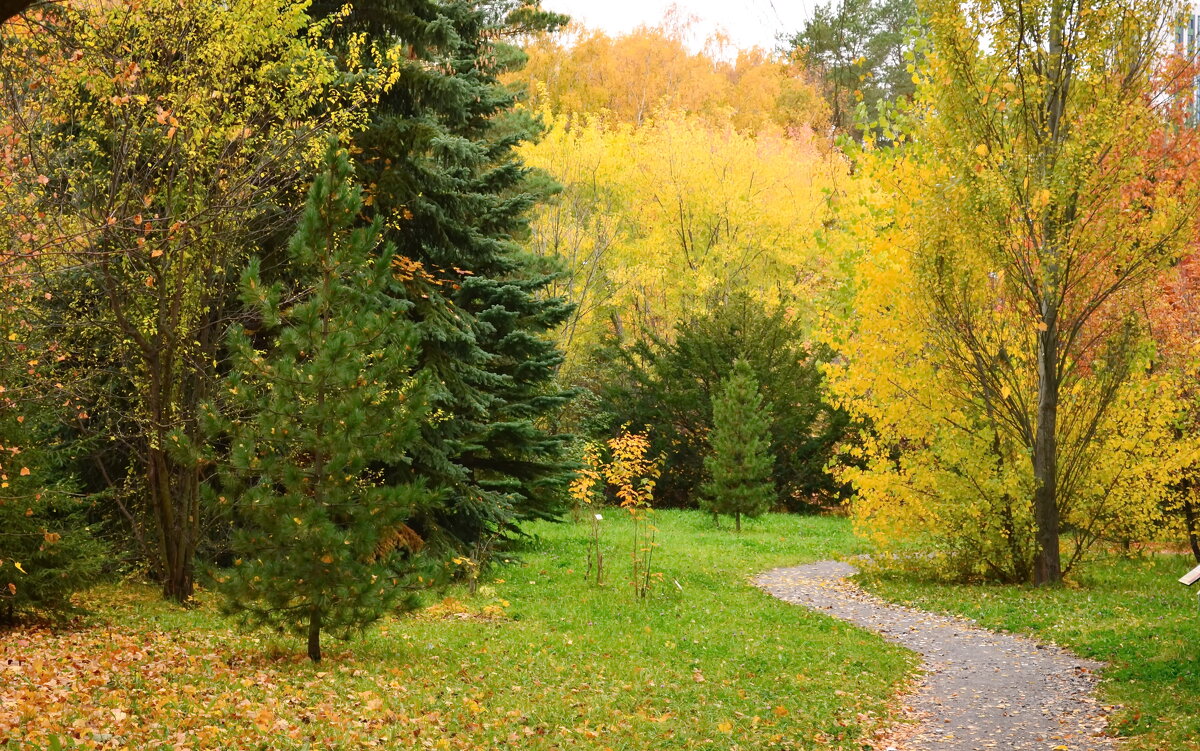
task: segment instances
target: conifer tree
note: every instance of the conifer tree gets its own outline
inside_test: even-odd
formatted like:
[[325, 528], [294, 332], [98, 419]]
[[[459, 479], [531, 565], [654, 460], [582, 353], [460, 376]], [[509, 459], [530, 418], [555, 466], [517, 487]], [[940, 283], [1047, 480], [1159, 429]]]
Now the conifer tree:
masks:
[[[24, 614], [60, 617], [74, 610], [69, 597], [97, 581], [107, 551], [86, 522], [89, 503], [73, 491], [58, 462], [64, 451], [45, 423], [47, 408], [23, 409], [12, 399], [4, 395], [0, 399], [0, 626], [11, 624]], [[31, 420], [17, 421], [24, 413], [31, 413]]]
[[88, 414], [63, 396], [64, 390], [55, 379], [60, 350], [55, 341], [28, 323], [20, 314], [28, 300], [41, 292], [41, 287], [23, 285], [23, 278], [10, 268], [0, 284], [0, 293], [9, 305], [0, 316], [0, 626], [9, 625], [26, 615], [61, 617], [75, 610], [69, 596], [95, 583], [109, 554], [87, 519], [97, 499], [78, 492], [77, 478], [70, 472], [70, 454], [61, 426], [68, 413], [82, 421]]
[[258, 260], [252, 261], [242, 278], [243, 301], [262, 318], [258, 333], [236, 325], [229, 335], [232, 368], [226, 383], [230, 404], [223, 427], [230, 447], [223, 491], [233, 498], [240, 524], [232, 543], [236, 566], [218, 577], [228, 610], [247, 623], [307, 634], [310, 659], [321, 660], [320, 632], [350, 633], [381, 617], [422, 580], [421, 541], [406, 522], [430, 508], [436, 498], [420, 481], [391, 481], [384, 469], [406, 463], [427, 414], [424, 379], [417, 373], [417, 329], [408, 317], [409, 304], [385, 293], [391, 281], [392, 246], [381, 244], [379, 224], [353, 229], [362, 205], [361, 191], [351, 184], [352, 170], [346, 152], [331, 145], [326, 168], [313, 185], [301, 223], [289, 246], [293, 288], [262, 284]]
[[[549, 518], [561, 513], [571, 472], [566, 453], [569, 437], [547, 430], [545, 417], [566, 404], [571, 394], [556, 386], [553, 378], [563, 356], [550, 335], [570, 314], [567, 302], [544, 294], [554, 269], [521, 249], [520, 240], [528, 234], [528, 211], [540, 194], [513, 148], [536, 135], [540, 126], [526, 113], [514, 112], [514, 95], [499, 82], [500, 74], [525, 60], [521, 52], [505, 42], [506, 36], [561, 25], [566, 17], [541, 11], [536, 0], [499, 0], [479, 4], [438, 0], [381, 0], [353, 5], [336, 26], [346, 34], [364, 34], [374, 44], [398, 47], [410, 63], [375, 107], [369, 127], [354, 140], [363, 183], [372, 187], [366, 213], [383, 221], [385, 238], [396, 245], [399, 257], [391, 293], [414, 304], [411, 315], [418, 323], [420, 364], [433, 374], [431, 404], [441, 419], [425, 426], [410, 464], [390, 468], [396, 475], [422, 477], [445, 492], [448, 502], [424, 517], [417, 527], [428, 540], [463, 547], [527, 518]], [[345, 5], [341, 0], [315, 0], [313, 15], [339, 14]]]
[[724, 382], [713, 408], [713, 429], [710, 439], [712, 452], [704, 461], [709, 478], [702, 488], [702, 506], [714, 514], [725, 514], [734, 516], [736, 528], [740, 533], [742, 516], [755, 517], [769, 509], [776, 496], [772, 475], [773, 458], [770, 449], [770, 419], [749, 363], [739, 358]]

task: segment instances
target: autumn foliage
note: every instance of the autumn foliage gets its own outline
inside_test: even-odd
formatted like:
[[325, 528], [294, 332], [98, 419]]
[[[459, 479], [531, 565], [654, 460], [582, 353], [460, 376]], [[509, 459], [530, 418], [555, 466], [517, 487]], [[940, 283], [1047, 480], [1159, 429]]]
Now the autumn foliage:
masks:
[[[838, 698], [839, 715], [800, 734], [774, 692], [827, 697], [841, 681], [887, 681], [838, 668], [774, 674], [796, 645], [775, 645], [785, 612], [760, 609], [740, 568], [828, 550], [776, 533], [777, 516], [724, 535], [713, 517], [757, 517], [779, 507], [811, 515], [789, 528], [829, 530], [827, 511], [848, 512], [861, 542], [841, 546], [949, 579], [1057, 585], [1101, 546], [1187, 538], [1200, 561], [1200, 147], [1193, 61], [1166, 57], [1175, 4], [1162, 0], [1088, 4], [1041, 0], [922, 0], [915, 23], [906, 0], [826, 8], [791, 50], [735, 50], [720, 35], [698, 45], [680, 14], [620, 36], [574, 26], [533, 0], [223, 0], [66, 0], [32, 6], [0, 0], [0, 620], [0, 743], [183, 748], [728, 747], [857, 746], [879, 706]], [[708, 546], [678, 564], [654, 523], [664, 505], [704, 509], [672, 517]], [[759, 630], [704, 642], [713, 597], [728, 597]], [[325, 639], [363, 634], [369, 661], [330, 669], [304, 662], [360, 654]], [[618, 639], [604, 638], [582, 612], [615, 604]], [[154, 581], [169, 603], [126, 602], [138, 580]], [[457, 581], [466, 592], [422, 612], [422, 595]], [[559, 701], [552, 721], [520, 706], [522, 695]], [[711, 658], [731, 671], [710, 685], [696, 664]], [[632, 652], [617, 679], [603, 676], [608, 654]], [[53, 631], [80, 604], [104, 614]], [[503, 583], [526, 597], [524, 611], [496, 593]], [[539, 586], [567, 576], [553, 603]], [[846, 20], [874, 37], [846, 41]], [[492, 563], [522, 571], [488, 580]]]
[[[847, 359], [835, 369], [838, 392], [848, 408], [870, 422], [874, 432], [860, 450], [864, 465], [844, 470], [857, 489], [856, 518], [880, 543], [940, 551], [949, 570], [961, 576], [1053, 583], [1101, 539], [1136, 539], [1159, 529], [1166, 490], [1189, 461], [1190, 447], [1175, 440], [1176, 382], [1154, 371], [1140, 297], [1191, 241], [1200, 200], [1191, 134], [1170, 129], [1172, 98], [1163, 94], [1149, 54], [1168, 7], [1152, 2], [1128, 9], [1067, 10], [1057, 5], [1044, 17], [1025, 3], [985, 3], [972, 13], [956, 5], [932, 8], [932, 38], [926, 65], [918, 70], [917, 105], [903, 123], [912, 145], [866, 153], [861, 164], [878, 191], [852, 231], [858, 258], [853, 320], [839, 346]], [[1014, 7], [1044, 20], [1043, 41], [1027, 45], [1030, 29], [1015, 22]], [[1052, 76], [1026, 74], [1049, 65]]]

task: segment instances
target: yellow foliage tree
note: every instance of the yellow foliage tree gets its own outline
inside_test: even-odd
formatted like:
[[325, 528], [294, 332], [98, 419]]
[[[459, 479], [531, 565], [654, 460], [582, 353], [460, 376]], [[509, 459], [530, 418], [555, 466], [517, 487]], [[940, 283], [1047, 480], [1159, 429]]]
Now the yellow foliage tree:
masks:
[[[1029, 348], [1008, 350], [1020, 383], [983, 391], [959, 373], [930, 317], [930, 287], [919, 271], [917, 223], [926, 220], [910, 202], [893, 198], [910, 187], [922, 165], [894, 160], [872, 177], [890, 176], [876, 195], [878, 213], [866, 214], [852, 234], [863, 250], [855, 265], [854, 319], [845, 336], [835, 338], [843, 358], [830, 368], [831, 385], [840, 405], [872, 427], [851, 451], [853, 461], [838, 470], [838, 478], [854, 485], [853, 516], [856, 530], [890, 553], [916, 552], [915, 563], [931, 563], [955, 578], [1031, 582], [1038, 553], [1033, 502], [1035, 481], [1028, 442], [1004, 420], [1002, 400], [1029, 400], [1036, 391], [1036, 369]], [[1170, 481], [1197, 455], [1194, 443], [1177, 440], [1174, 426], [1179, 384], [1174, 379], [1147, 374], [1149, 351], [1142, 348], [1128, 378], [1115, 386], [1111, 405], [1098, 422], [1081, 426], [1074, 419], [1089, 412], [1103, 378], [1085, 375], [1063, 393], [1060, 407], [1071, 429], [1061, 431], [1067, 460], [1062, 462], [1062, 522], [1069, 530], [1063, 569], [1068, 571], [1099, 540], [1145, 539], [1163, 524], [1162, 509]], [[992, 341], [1030, 328], [1019, 313], [996, 303], [998, 297], [973, 302], [987, 312]], [[976, 257], [975, 275], [988, 281], [988, 268]]]
[[737, 290], [770, 304], [795, 303], [798, 326], [813, 321], [811, 301], [824, 293], [831, 277], [817, 238], [832, 210], [831, 203], [846, 182], [846, 163], [809, 136], [790, 137], [781, 133], [748, 134], [726, 121], [707, 120], [672, 110], [661, 110], [639, 127], [600, 116], [544, 114], [550, 126], [542, 142], [524, 147], [525, 162], [553, 174], [565, 186], [558, 198], [540, 209], [533, 222], [532, 250], [548, 258], [561, 257], [567, 271], [551, 292], [567, 297], [579, 306], [561, 335], [570, 367], [607, 333], [621, 339], [649, 334], [669, 339], [676, 321], [719, 304]]
[[509, 81], [528, 89], [534, 107], [550, 107], [564, 113], [606, 113], [617, 121], [639, 125], [663, 108], [730, 121], [739, 129], [759, 131], [769, 127], [824, 131], [829, 121], [829, 108], [803, 69], [781, 57], [756, 48], [731, 53], [715, 38], [703, 52], [691, 52], [685, 43], [687, 24], [668, 20], [658, 27], [642, 27], [626, 35], [612, 37], [598, 31], [573, 27], [562, 33], [537, 38], [526, 48], [530, 63]]
[[20, 314], [45, 330], [67, 332], [61, 362], [92, 363], [97, 352], [113, 359], [94, 366], [104, 385], [85, 395], [95, 413], [108, 406], [108, 371], [117, 372], [129, 395], [121, 416], [130, 433], [108, 438], [129, 448], [139, 469], [155, 533], [165, 595], [183, 601], [193, 593], [192, 562], [200, 534], [202, 467], [181, 448], [197, 435], [199, 404], [211, 395], [221, 349], [221, 330], [245, 254], [254, 243], [288, 225], [299, 210], [298, 196], [327, 132], [346, 134], [364, 125], [369, 108], [394, 80], [398, 51], [381, 52], [370, 70], [340, 70], [323, 37], [328, 25], [311, 21], [301, 4], [285, 0], [235, 0], [218, 4], [200, 0], [142, 0], [51, 5], [4, 25], [0, 45], [0, 230], [2, 271], [33, 281], [61, 306], [26, 307]]
[[[1169, 6], [1150, 0], [1119, 8], [1090, 9], [1053, 2], [929, 3], [932, 46], [919, 76], [918, 105], [907, 130], [919, 139], [898, 150], [865, 154], [860, 175], [876, 187], [864, 214], [847, 221], [857, 254], [854, 324], [838, 346], [847, 360], [834, 370], [835, 387], [846, 407], [872, 424], [876, 435], [861, 448], [862, 465], [844, 472], [857, 488], [857, 523], [886, 544], [912, 542], [945, 555], [962, 574], [1053, 583], [1098, 539], [1143, 534], [1158, 523], [1164, 488], [1194, 449], [1175, 441], [1171, 423], [1177, 384], [1148, 374], [1149, 353], [1137, 295], [1188, 238], [1198, 205], [1194, 170], [1171, 169], [1182, 157], [1164, 119], [1151, 64]], [[1064, 559], [1059, 531], [1068, 530]]]

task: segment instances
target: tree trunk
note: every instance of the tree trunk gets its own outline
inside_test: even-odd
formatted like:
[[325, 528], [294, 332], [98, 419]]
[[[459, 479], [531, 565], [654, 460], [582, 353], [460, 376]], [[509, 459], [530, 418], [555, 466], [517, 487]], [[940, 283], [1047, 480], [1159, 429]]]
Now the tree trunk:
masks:
[[1182, 502], [1188, 539], [1191, 550], [1196, 561], [1200, 563], [1200, 532], [1197, 528], [1196, 510], [1192, 502], [1190, 495], [1191, 489], [1188, 488], [1183, 491], [1183, 498]]
[[619, 314], [615, 312], [610, 314], [610, 318], [613, 328], [613, 334], [617, 343], [623, 343], [625, 331], [622, 320]]
[[1052, 306], [1047, 306], [1043, 320], [1046, 329], [1038, 334], [1038, 381], [1037, 428], [1034, 447], [1033, 464], [1035, 485], [1034, 496], [1034, 510], [1038, 550], [1034, 575], [1035, 584], [1043, 585], [1060, 583], [1062, 579], [1060, 555], [1060, 525], [1057, 492], [1057, 413], [1059, 385], [1057, 374], [1057, 353], [1058, 349], [1056, 311]]
[[3, 23], [21, 13], [33, 5], [37, 0], [0, 0], [0, 23]]
[[321, 615], [320, 610], [314, 607], [311, 612], [308, 635], [308, 655], [313, 662], [320, 662], [322, 657], [320, 643]]
[[[1045, 227], [1042, 288], [1039, 302], [1042, 329], [1038, 335], [1037, 367], [1038, 375], [1037, 429], [1034, 441], [1034, 508], [1037, 548], [1034, 576], [1035, 585], [1051, 585], [1061, 582], [1060, 529], [1057, 488], [1057, 411], [1059, 395], [1058, 347], [1058, 321], [1061, 275], [1057, 230], [1047, 207], [1043, 216]], [[1062, 0], [1054, 0], [1050, 10], [1046, 73], [1049, 85], [1045, 109], [1047, 141], [1044, 145], [1044, 165], [1052, 162], [1060, 150], [1065, 134], [1064, 116], [1071, 75], [1070, 57], [1064, 49], [1066, 24], [1069, 4]]]
[[[183, 604], [192, 597], [194, 590], [193, 563], [198, 531], [199, 488], [194, 473], [175, 465], [162, 448], [153, 447], [148, 450], [148, 490], [158, 525], [164, 597]], [[173, 477], [180, 482], [172, 483]]]

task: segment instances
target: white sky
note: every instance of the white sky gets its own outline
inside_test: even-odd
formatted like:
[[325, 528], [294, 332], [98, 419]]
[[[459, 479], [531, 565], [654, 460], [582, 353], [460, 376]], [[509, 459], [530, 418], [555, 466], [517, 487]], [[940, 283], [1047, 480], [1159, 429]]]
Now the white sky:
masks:
[[722, 29], [730, 38], [734, 46], [743, 48], [755, 46], [773, 49], [779, 32], [790, 34], [800, 29], [812, 6], [824, 0], [543, 0], [543, 8], [568, 14], [578, 23], [613, 34], [628, 32], [641, 25], [658, 25], [673, 4], [685, 14], [697, 17], [692, 44], [697, 47], [702, 46], [705, 38], [715, 30]]

